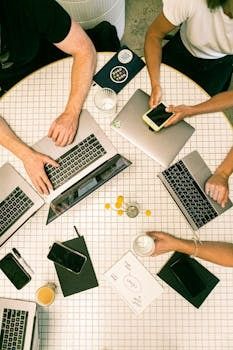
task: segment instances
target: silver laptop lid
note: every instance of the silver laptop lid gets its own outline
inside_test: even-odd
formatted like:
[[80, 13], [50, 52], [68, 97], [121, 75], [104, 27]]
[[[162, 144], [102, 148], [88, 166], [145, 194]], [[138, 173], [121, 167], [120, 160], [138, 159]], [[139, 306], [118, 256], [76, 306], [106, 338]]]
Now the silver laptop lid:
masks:
[[[38, 334], [35, 330], [37, 315], [37, 310], [36, 303], [34, 302], [15, 299], [0, 298], [0, 327], [2, 328], [3, 313], [4, 309], [8, 309], [15, 310], [25, 311], [27, 314], [26, 331], [24, 341], [24, 345], [23, 349], [26, 350], [30, 350], [32, 349], [31, 345], [34, 344], [38, 344], [38, 339], [34, 339], [34, 336], [38, 338]], [[33, 347], [33, 350], [37, 348]]]
[[163, 166], [166, 167], [171, 163], [193, 133], [195, 129], [186, 122], [182, 121], [171, 127], [165, 128], [158, 132], [149, 129], [149, 128], [143, 120], [142, 116], [149, 108], [149, 97], [146, 93], [139, 89], [138, 89], [112, 122], [111, 125], [114, 129], [140, 149]]
[[[1, 205], [0, 210], [0, 246], [33, 214], [44, 204], [43, 200], [36, 192], [13, 167], [9, 163], [5, 163], [0, 169], [0, 201]], [[17, 203], [21, 206], [22, 203], [21, 198], [22, 194], [31, 203], [30, 208], [23, 210], [19, 210], [17, 216], [17, 206], [14, 204]], [[11, 199], [13, 203], [8, 206], [7, 204]], [[7, 218], [5, 215], [5, 209], [7, 212]], [[10, 224], [11, 218], [12, 216], [12, 224]]]
[[106, 152], [104, 155], [94, 161], [89, 165], [82, 170], [77, 173], [60, 186], [54, 190], [47, 196], [44, 197], [45, 201], [49, 203], [60, 194], [81, 179], [116, 154], [117, 154], [117, 151], [108, 138], [94, 119], [87, 110], [83, 110], [80, 116], [78, 130], [73, 143], [69, 145], [64, 147], [60, 147], [56, 146], [52, 140], [46, 136], [36, 143], [33, 147], [36, 150], [42, 153], [47, 155], [56, 160], [67, 152], [69, 151], [83, 140], [92, 134], [94, 134]]

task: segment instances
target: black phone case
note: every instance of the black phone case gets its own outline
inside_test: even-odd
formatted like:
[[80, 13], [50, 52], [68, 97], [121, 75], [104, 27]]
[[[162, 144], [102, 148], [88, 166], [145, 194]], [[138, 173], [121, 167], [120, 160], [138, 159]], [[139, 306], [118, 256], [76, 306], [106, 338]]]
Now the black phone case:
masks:
[[[219, 281], [219, 279], [208, 270], [201, 264], [196, 260], [192, 258], [185, 254], [181, 253], [175, 252], [159, 272], [157, 275], [188, 301], [198, 309]], [[180, 258], [190, 259], [189, 261], [196, 273], [200, 276], [201, 280], [205, 282], [205, 287], [200, 293], [195, 296], [191, 296], [177, 279], [171, 267], [172, 264]]]
[[[62, 260], [53, 258], [52, 254], [53, 249], [55, 249], [56, 245], [56, 243], [54, 243], [50, 249], [49, 254], [47, 256], [48, 259], [61, 267], [65, 269], [66, 269], [72, 273], [74, 273], [78, 275], [82, 270], [87, 260], [87, 258], [84, 254], [84, 257], [85, 259], [81, 267], [80, 271], [75, 271], [70, 267], [66, 266], [65, 262], [64, 264], [64, 258], [62, 262]], [[79, 254], [83, 254], [71, 248], [77, 255]], [[63, 244], [61, 243], [62, 247], [63, 245], [65, 250], [66, 248], [68, 252], [69, 251], [67, 247]]]
[[[31, 277], [28, 273], [20, 263], [15, 257], [13, 254], [9, 253], [7, 255], [3, 257], [0, 261], [0, 268], [2, 271], [15, 287], [19, 290], [23, 288], [31, 279]], [[12, 265], [10, 267], [9, 263], [10, 264]]]
[[202, 280], [200, 276], [194, 268], [189, 257], [186, 257], [182, 256], [170, 265], [170, 267], [173, 271], [179, 283], [185, 288], [187, 293], [188, 293], [193, 297], [194, 297], [201, 293], [205, 288], [206, 287], [203, 280]]

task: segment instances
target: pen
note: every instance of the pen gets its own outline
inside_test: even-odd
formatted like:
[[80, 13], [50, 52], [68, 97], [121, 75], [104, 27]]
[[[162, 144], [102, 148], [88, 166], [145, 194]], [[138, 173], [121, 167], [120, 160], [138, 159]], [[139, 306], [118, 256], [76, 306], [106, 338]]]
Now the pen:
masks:
[[25, 265], [26, 266], [27, 266], [29, 270], [30, 268], [30, 270], [34, 275], [34, 272], [27, 262], [23, 259], [25, 258], [22, 258], [21, 254], [19, 252], [16, 248], [12, 248], [12, 250], [16, 256], [18, 258], [22, 260], [22, 261]]
[[80, 239], [80, 235], [76, 227], [77, 226], [73, 226], [75, 231], [76, 231], [76, 233]]

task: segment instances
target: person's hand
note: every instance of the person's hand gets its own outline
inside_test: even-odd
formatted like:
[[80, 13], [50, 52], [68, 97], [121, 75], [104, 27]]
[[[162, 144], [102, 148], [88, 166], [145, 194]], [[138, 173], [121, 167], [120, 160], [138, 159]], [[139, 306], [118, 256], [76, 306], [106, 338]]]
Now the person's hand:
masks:
[[190, 106], [184, 105], [172, 106], [174, 105], [170, 105], [166, 108], [166, 112], [174, 113], [164, 125], [164, 127], [167, 127], [175, 124], [186, 117], [190, 115], [191, 115], [192, 107]]
[[75, 115], [75, 116], [67, 112], [63, 112], [59, 117], [55, 119], [50, 127], [48, 134], [48, 138], [49, 137], [54, 141], [57, 146], [62, 146], [62, 147], [72, 143], [73, 140], [77, 131], [79, 120], [79, 116]]
[[51, 189], [53, 188], [51, 183], [46, 174], [44, 167], [47, 163], [55, 167], [57, 167], [60, 165], [58, 163], [49, 157], [45, 155], [32, 150], [31, 150], [29, 154], [27, 154], [27, 155], [23, 161], [24, 166], [32, 182], [39, 193], [48, 195]]
[[149, 101], [149, 106], [152, 108], [156, 107], [160, 102], [161, 100], [162, 94], [162, 90], [160, 85], [158, 84], [157, 84], [153, 86], [151, 91], [151, 95]]
[[177, 238], [165, 232], [154, 231], [152, 232], [147, 232], [146, 234], [154, 239], [155, 243], [155, 249], [153, 255], [154, 256], [168, 252], [176, 250], [176, 248], [178, 240]]
[[228, 180], [228, 176], [220, 172], [215, 172], [208, 180], [205, 185], [205, 191], [207, 195], [208, 195], [219, 204], [224, 208], [228, 200], [229, 193]]

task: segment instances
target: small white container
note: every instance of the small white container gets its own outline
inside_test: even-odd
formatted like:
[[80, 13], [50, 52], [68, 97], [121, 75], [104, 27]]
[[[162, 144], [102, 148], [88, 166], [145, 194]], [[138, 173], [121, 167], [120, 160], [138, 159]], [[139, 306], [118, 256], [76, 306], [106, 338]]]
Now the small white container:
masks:
[[116, 113], [117, 100], [117, 96], [114, 90], [113, 90], [109, 88], [102, 88], [100, 89], [99, 89], [94, 97], [94, 102], [97, 108], [105, 114], [112, 115]]
[[136, 254], [143, 257], [150, 256], [153, 254], [155, 247], [155, 242], [152, 237], [151, 237], [147, 235], [140, 235], [136, 237], [133, 243], [133, 249]]

